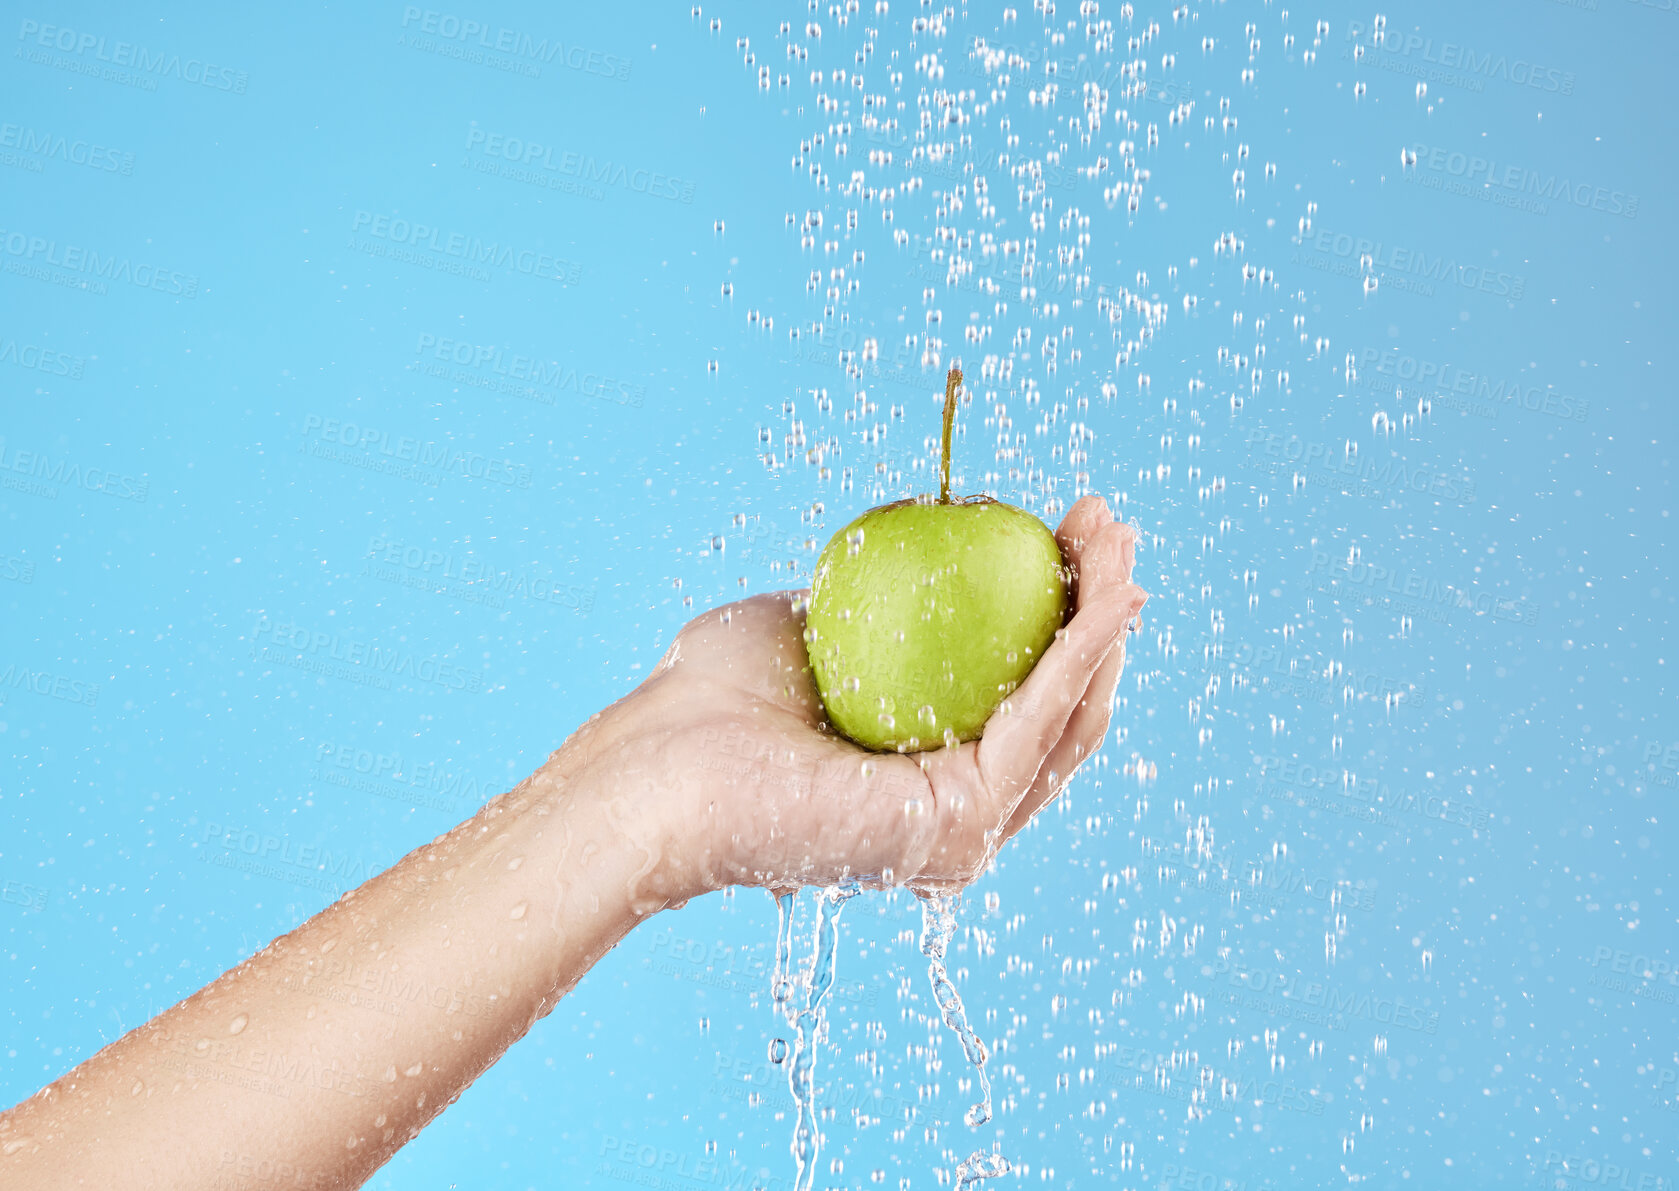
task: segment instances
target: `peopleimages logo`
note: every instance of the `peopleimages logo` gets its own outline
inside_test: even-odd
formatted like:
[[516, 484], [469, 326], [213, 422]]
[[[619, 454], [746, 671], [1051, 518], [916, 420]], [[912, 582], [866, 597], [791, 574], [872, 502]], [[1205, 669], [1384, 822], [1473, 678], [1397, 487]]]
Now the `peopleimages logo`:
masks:
[[1674, 1183], [1670, 1178], [1651, 1172], [1643, 1172], [1614, 1163], [1581, 1156], [1565, 1155], [1559, 1151], [1547, 1151], [1542, 1170], [1537, 1174], [1535, 1185], [1548, 1191], [1570, 1191], [1583, 1187], [1602, 1187], [1614, 1191], [1673, 1191]]
[[[486, 266], [569, 285], [581, 279], [581, 265], [537, 249], [523, 248], [458, 232], [447, 232], [434, 226], [359, 209], [354, 216], [348, 247], [372, 255], [397, 259], [446, 272], [463, 273], [481, 280], [490, 280]], [[355, 232], [371, 237], [373, 241], [359, 240]]]
[[1295, 799], [1303, 805], [1327, 809], [1347, 817], [1378, 820], [1391, 827], [1401, 823], [1395, 816], [1404, 814], [1489, 832], [1495, 823], [1495, 813], [1468, 800], [1443, 794], [1396, 791], [1378, 777], [1360, 778], [1355, 772], [1333, 762], [1318, 765], [1295, 757], [1255, 756], [1260, 775], [1256, 793], [1281, 793], [1283, 786], [1302, 793]]
[[82, 139], [11, 123], [0, 124], [0, 148], [13, 149], [36, 158], [54, 159], [99, 171], [131, 175], [135, 159], [133, 153], [115, 149]]
[[[1377, 392], [1405, 391], [1415, 385], [1432, 398], [1480, 416], [1497, 417], [1500, 411], [1511, 406], [1565, 420], [1585, 422], [1590, 408], [1589, 402], [1569, 394], [1511, 379], [1495, 378], [1448, 361], [1429, 361], [1391, 349], [1366, 348], [1361, 352], [1349, 384], [1366, 384]], [[1376, 374], [1368, 380], [1363, 379], [1366, 372]]]
[[[1272, 645], [1241, 642], [1227, 655], [1221, 646], [1203, 651], [1199, 656], [1201, 668], [1207, 672], [1226, 672], [1243, 677], [1247, 686], [1259, 689], [1277, 686], [1275, 679], [1296, 680], [1309, 687], [1321, 685], [1326, 696], [1332, 693], [1342, 698], [1380, 699], [1391, 704], [1420, 703], [1426, 694], [1425, 684], [1377, 673], [1336, 660], [1296, 655]], [[1198, 655], [1190, 653], [1191, 665]]]
[[1288, 970], [1248, 967], [1233, 961], [1227, 952], [1218, 956], [1214, 963], [1201, 967], [1201, 976], [1236, 992], [1221, 994], [1220, 999], [1228, 1003], [1327, 1026], [1332, 1029], [1346, 1029], [1349, 1017], [1387, 1026], [1432, 1035], [1437, 1034], [1441, 1011], [1424, 1007], [1401, 996], [1385, 996], [1367, 989], [1345, 990]]
[[[429, 375], [495, 391], [550, 405], [556, 404], [555, 394], [569, 392], [630, 407], [641, 407], [645, 402], [646, 387], [600, 373], [576, 368], [553, 360], [545, 361], [534, 353], [526, 355], [498, 345], [484, 345], [428, 333], [420, 333], [415, 353], [423, 358], [419, 367]], [[485, 369], [512, 382], [525, 382], [529, 384], [491, 383], [489, 378], [461, 372], [465, 367], [480, 372]], [[426, 358], [461, 367], [453, 370], [424, 363]]]
[[1588, 982], [1602, 988], [1668, 1004], [1679, 1003], [1679, 997], [1674, 990], [1679, 987], [1679, 967], [1672, 959], [1644, 954], [1600, 944], [1595, 949], [1589, 964], [1593, 970]]
[[382, 689], [391, 689], [391, 678], [412, 680], [449, 689], [476, 692], [483, 690], [482, 674], [445, 659], [417, 655], [408, 650], [349, 640], [339, 633], [320, 630], [289, 622], [275, 622], [265, 615], [259, 617], [252, 631], [252, 658]]
[[[1120, 1044], [1108, 1046], [1095, 1077], [1101, 1086], [1194, 1103], [1214, 1112], [1236, 1112], [1246, 1105], [1260, 1105], [1321, 1117], [1327, 1102], [1317, 1090], [1287, 1080], [1275, 1078], [1262, 1082], [1256, 1077], [1220, 1077], [1216, 1098], [1206, 1095], [1211, 1086], [1203, 1087], [1194, 1080], [1174, 1080], [1165, 1075], [1176, 1068], [1171, 1057], [1137, 1046]], [[1184, 1181], [1173, 1185], [1188, 1190], [1200, 1186], [1200, 1180], [1192, 1180], [1193, 1171], [1185, 1171]], [[1232, 1185], [1226, 1185], [1218, 1191], [1232, 1191]]]
[[[1380, 17], [1369, 29], [1367, 44], [1382, 53], [1372, 62], [1376, 67], [1481, 92], [1487, 80], [1506, 82], [1555, 94], [1572, 95], [1575, 81], [1575, 74], [1492, 51], [1483, 52], [1449, 41], [1438, 42], [1415, 31], [1405, 34], [1388, 30]], [[1366, 27], [1362, 21], [1350, 21], [1345, 40], [1356, 43], [1365, 37]]]
[[1644, 745], [1642, 760], [1653, 782], [1670, 788], [1679, 787], [1679, 744], [1650, 742]]
[[26, 690], [38, 695], [92, 708], [96, 707], [100, 685], [43, 670], [38, 671], [11, 661], [0, 672], [0, 701], [3, 701], [3, 690]]
[[443, 474], [492, 482], [526, 490], [533, 484], [529, 465], [459, 449], [449, 444], [422, 440], [410, 435], [394, 435], [383, 429], [310, 413], [305, 418], [299, 449], [303, 453], [367, 470], [378, 471], [437, 487]]
[[520, 571], [503, 570], [473, 556], [456, 557], [453, 553], [376, 536], [371, 537], [367, 556], [375, 578], [388, 579], [384, 568], [396, 568], [419, 581], [414, 584], [447, 594], [468, 592], [497, 597], [493, 606], [502, 607], [506, 598], [526, 599], [570, 608], [586, 614], [592, 609], [595, 588], [555, 581]]
[[[1541, 215], [1548, 210], [1547, 203], [1553, 201], [1628, 219], [1637, 217], [1639, 197], [1589, 182], [1497, 161], [1484, 157], [1418, 142], [1408, 147], [1406, 159], [1412, 166], [1408, 176], [1435, 174], [1465, 183], [1465, 193], [1484, 194], [1496, 205], [1535, 209]], [[1536, 200], [1525, 204], [1518, 200]]]
[[81, 357], [39, 345], [21, 344], [16, 339], [0, 339], [0, 362], [23, 368], [72, 379], [81, 379], [85, 368], [85, 361]]
[[[592, 186], [619, 188], [649, 197], [692, 204], [696, 186], [695, 182], [573, 151], [569, 151], [518, 137], [473, 128], [468, 131], [466, 150], [469, 156], [475, 153], [523, 168], [503, 175], [519, 181], [535, 180], [524, 176], [528, 171], [540, 179], [543, 174]], [[590, 197], [603, 197], [598, 190]]]
[[1343, 588], [1355, 600], [1361, 588], [1373, 594], [1362, 597], [1364, 605], [1389, 606], [1406, 613], [1425, 616], [1432, 621], [1444, 621], [1451, 610], [1467, 610], [1499, 620], [1533, 625], [1538, 617], [1538, 605], [1530, 601], [1513, 599], [1490, 592], [1463, 588], [1451, 582], [1415, 572], [1391, 570], [1380, 564], [1353, 560], [1314, 548], [1308, 574], [1314, 577], [1316, 590], [1338, 595]]
[[191, 299], [197, 296], [199, 281], [197, 276], [144, 261], [136, 261], [128, 257], [102, 254], [97, 250], [23, 232], [0, 229], [0, 251], [13, 259], [7, 263], [7, 271], [44, 279], [48, 267], [65, 270], [69, 276], [83, 275], [104, 282], [119, 282], [169, 295]]
[[99, 492], [116, 498], [144, 503], [149, 491], [149, 479], [117, 473], [107, 468], [89, 467], [63, 457], [54, 458], [38, 451], [10, 449], [5, 437], [0, 435], [0, 487], [56, 500], [59, 485]]
[[47, 904], [50, 895], [47, 889], [27, 882], [8, 879], [0, 887], [0, 901], [27, 909], [42, 910]]
[[[1401, 289], [1432, 297], [1436, 281], [1512, 300], [1520, 300], [1525, 294], [1525, 277], [1477, 265], [1460, 263], [1443, 253], [1432, 256], [1426, 251], [1324, 229], [1295, 239], [1298, 250], [1291, 261], [1315, 269], [1350, 277], [1373, 274]], [[1327, 262], [1300, 255], [1307, 250], [1335, 259]]]
[[[558, 64], [570, 70], [623, 81], [630, 77], [633, 62], [626, 57], [502, 27], [493, 28], [476, 20], [414, 6], [404, 6], [401, 26], [410, 32], [409, 45], [482, 63], [483, 55], [466, 49], [471, 45], [489, 53], [506, 55], [513, 59], [518, 73], [539, 74], [538, 64]], [[426, 43], [413, 34], [423, 34], [442, 39], [441, 45]]]
[[36, 565], [34, 561], [12, 556], [0, 556], [0, 580], [16, 582], [22, 584], [31, 584], [35, 575]]
[[463, 804], [479, 804], [505, 791], [506, 783], [482, 779], [443, 762], [376, 751], [353, 745], [323, 740], [316, 746], [314, 757], [317, 768], [314, 777], [340, 787], [409, 800], [438, 809], [453, 810]]
[[[119, 40], [108, 41], [101, 35], [27, 19], [22, 20], [17, 38], [26, 48], [35, 47], [134, 71], [140, 81], [149, 82], [154, 90], [156, 78], [169, 78], [230, 93], [244, 94], [249, 76], [245, 71], [166, 51], [155, 52], [143, 46]], [[102, 76], [107, 72], [91, 63], [68, 63], [31, 51], [28, 59], [42, 64], [74, 69], [78, 72]], [[112, 81], [134, 81], [132, 77], [112, 77]], [[111, 71], [112, 76], [124, 75], [126, 71]]]
[[209, 822], [204, 828], [198, 857], [201, 861], [223, 867], [242, 867], [236, 863], [227, 863], [227, 857], [247, 857], [255, 864], [241, 869], [256, 875], [276, 876], [334, 894], [362, 884], [382, 870], [363, 859], [313, 844], [300, 845], [287, 837]]
[[1393, 458], [1384, 461], [1347, 455], [1346, 448], [1253, 427], [1245, 438], [1251, 449], [1245, 467], [1272, 475], [1288, 470], [1314, 484], [1326, 481], [1352, 495], [1384, 497], [1412, 492], [1468, 504], [1473, 502], [1476, 487], [1472, 478]]
[[[795, 1191], [794, 1180], [751, 1169], [730, 1160], [713, 1157], [696, 1157], [688, 1151], [603, 1133], [600, 1142], [599, 1160], [592, 1174], [660, 1191], [684, 1191], [689, 1188], [719, 1188], [723, 1191]], [[828, 1107], [828, 1098], [824, 1095], [823, 1106]]]

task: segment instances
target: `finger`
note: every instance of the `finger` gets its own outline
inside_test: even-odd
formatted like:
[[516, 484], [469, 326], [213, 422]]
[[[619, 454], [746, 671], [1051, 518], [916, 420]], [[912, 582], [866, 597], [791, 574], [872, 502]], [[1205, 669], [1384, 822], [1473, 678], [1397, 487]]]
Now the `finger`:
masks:
[[[1100, 748], [1110, 720], [1113, 694], [1124, 665], [1126, 637], [1123, 633], [1100, 665], [1081, 699], [1070, 715], [1062, 736], [1046, 755], [1033, 784], [1014, 811], [1003, 833], [1005, 839], [1013, 836], [1062, 790], [1078, 767]], [[1119, 522], [1125, 533], [1118, 561], [1106, 553], [1093, 557], [1085, 573], [1093, 591], [1129, 584], [1134, 559], [1135, 529]], [[1133, 631], [1141, 631], [1141, 605], [1146, 601], [1146, 593], [1127, 622]]]
[[1109, 521], [1098, 528], [1095, 537], [1104, 539], [1103, 550], [1091, 551], [1092, 542], [1087, 542], [1077, 569], [1076, 607], [1080, 607], [1097, 593], [1105, 589], [1130, 583], [1135, 548], [1136, 530], [1125, 522]]
[[1120, 571], [1120, 579], [1124, 582], [1130, 582], [1132, 578], [1135, 556], [1136, 545], [1138, 534], [1136, 528], [1126, 523], [1121, 522], [1129, 532], [1123, 548]]
[[1081, 572], [1082, 555], [1086, 546], [1104, 526], [1114, 519], [1101, 495], [1090, 494], [1077, 501], [1058, 527], [1054, 535], [1066, 563], [1076, 578]]
[[1085, 693], [1072, 713], [1062, 737], [1046, 757], [1032, 786], [1012, 814], [1002, 833], [1003, 842], [1016, 834], [1067, 786], [1076, 770], [1101, 748], [1110, 724], [1115, 692], [1125, 663], [1126, 639], [1123, 635], [1102, 662]]
[[1147, 596], [1132, 585], [1103, 582], [1104, 576], [1113, 575], [1120, 565], [1123, 541], [1130, 528], [1112, 522], [1086, 548], [1081, 587], [1088, 589], [1081, 608], [1020, 687], [989, 721], [980, 742], [979, 759], [982, 776], [1006, 799], [1018, 800], [1032, 783], [1043, 760], [1062, 735], [1069, 718], [1107, 654]]
[[[1101, 739], [1107, 730], [1114, 689], [1125, 663], [1125, 636], [1123, 632], [1096, 670], [1061, 733], [1038, 770], [1038, 775], [1009, 821], [1007, 836], [1017, 831], [1067, 784], [1076, 768], [1101, 746]], [[1117, 521], [1121, 535], [1119, 551], [1093, 551], [1083, 579], [1094, 592], [1128, 587], [1137, 545], [1137, 530]], [[1140, 612], [1146, 594], [1126, 621], [1134, 628], [1142, 623]]]

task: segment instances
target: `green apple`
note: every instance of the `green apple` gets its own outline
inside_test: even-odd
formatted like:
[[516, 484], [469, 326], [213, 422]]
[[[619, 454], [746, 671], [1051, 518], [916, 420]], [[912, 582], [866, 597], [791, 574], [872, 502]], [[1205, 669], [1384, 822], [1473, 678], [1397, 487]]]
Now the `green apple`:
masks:
[[817, 561], [807, 615], [805, 638], [815, 680], [832, 726], [872, 751], [921, 751], [975, 739], [1003, 699], [1020, 685], [1064, 623], [1069, 602], [1067, 569], [1053, 535], [1037, 517], [1015, 506], [982, 497], [952, 500], [949, 493], [950, 440], [961, 373], [953, 368], [947, 378], [940, 493], [870, 509], [833, 536]]

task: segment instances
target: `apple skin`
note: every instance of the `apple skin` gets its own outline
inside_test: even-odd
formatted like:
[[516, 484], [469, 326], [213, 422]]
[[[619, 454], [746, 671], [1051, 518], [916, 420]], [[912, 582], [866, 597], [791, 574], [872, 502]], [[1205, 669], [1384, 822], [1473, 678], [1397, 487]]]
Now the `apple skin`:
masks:
[[832, 726], [855, 742], [874, 751], [918, 752], [976, 738], [1003, 699], [1021, 683], [1064, 625], [1069, 602], [1067, 569], [1054, 536], [1036, 516], [1014, 506], [980, 497], [943, 504], [926, 497], [870, 509], [833, 537], [817, 560], [807, 614], [805, 638], [814, 676]]

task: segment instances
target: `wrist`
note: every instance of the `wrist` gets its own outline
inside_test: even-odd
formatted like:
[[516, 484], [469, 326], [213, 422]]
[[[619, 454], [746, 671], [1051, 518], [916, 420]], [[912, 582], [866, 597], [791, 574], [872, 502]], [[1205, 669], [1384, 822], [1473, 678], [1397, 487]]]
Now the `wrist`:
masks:
[[590, 719], [551, 756], [532, 780], [545, 786], [545, 800], [559, 820], [567, 866], [579, 866], [589, 874], [588, 888], [601, 902], [615, 901], [636, 921], [709, 891], [693, 879], [685, 860], [683, 844], [688, 843], [670, 811], [672, 792], [680, 786], [681, 761], [671, 756], [672, 734], [657, 727], [657, 715], [650, 720], [637, 692]]

